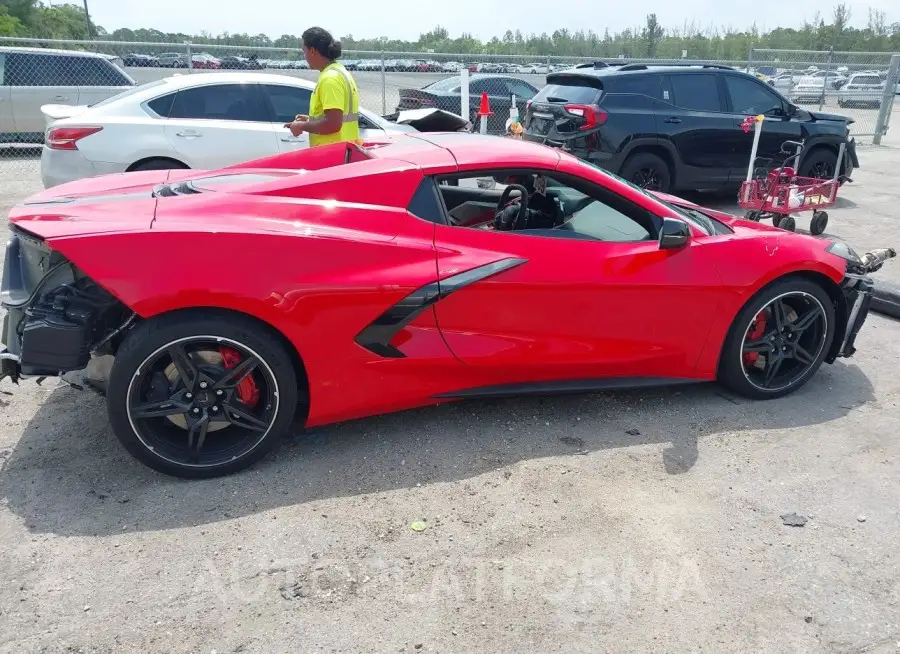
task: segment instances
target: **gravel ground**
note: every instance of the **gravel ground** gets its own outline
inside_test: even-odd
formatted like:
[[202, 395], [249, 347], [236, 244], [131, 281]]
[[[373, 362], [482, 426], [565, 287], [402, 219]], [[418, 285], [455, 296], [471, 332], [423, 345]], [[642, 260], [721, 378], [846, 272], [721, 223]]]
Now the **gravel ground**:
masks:
[[[221, 480], [186, 482], [157, 475], [125, 455], [108, 428], [102, 399], [52, 382], [0, 385], [0, 652], [551, 652], [646, 651], [895, 652], [900, 646], [900, 510], [900, 447], [897, 442], [899, 323], [873, 315], [858, 340], [858, 356], [826, 367], [804, 388], [790, 398], [762, 403], [733, 398], [714, 385], [626, 393], [478, 402], [418, 410], [295, 434], [275, 455], [245, 473]], [[900, 149], [861, 150], [863, 168], [845, 189], [828, 230], [862, 248], [900, 244], [897, 177]], [[39, 189], [39, 179], [4, 169], [0, 160], [0, 210]], [[808, 518], [804, 527], [785, 526], [781, 516], [792, 512]], [[891, 261], [878, 276], [900, 282], [900, 265]], [[409, 529], [414, 520], [427, 525], [421, 533]]]

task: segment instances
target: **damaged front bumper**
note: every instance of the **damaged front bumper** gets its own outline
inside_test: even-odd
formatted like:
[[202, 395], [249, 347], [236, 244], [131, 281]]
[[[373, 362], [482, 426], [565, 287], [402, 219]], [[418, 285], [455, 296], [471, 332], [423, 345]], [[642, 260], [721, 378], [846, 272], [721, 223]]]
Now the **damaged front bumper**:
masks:
[[896, 257], [896, 251], [891, 248], [874, 250], [859, 258], [847, 247], [848, 252], [853, 255], [847, 257], [847, 269], [841, 288], [847, 310], [847, 319], [845, 329], [839, 346], [834, 353], [835, 357], [852, 357], [856, 352], [855, 341], [869, 313], [873, 299], [874, 283], [869, 274], [879, 270], [887, 260]]

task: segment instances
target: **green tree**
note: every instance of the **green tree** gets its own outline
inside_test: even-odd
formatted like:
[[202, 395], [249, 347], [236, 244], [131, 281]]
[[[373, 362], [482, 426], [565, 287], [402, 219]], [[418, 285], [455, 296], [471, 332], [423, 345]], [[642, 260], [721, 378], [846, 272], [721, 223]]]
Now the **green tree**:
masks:
[[6, 7], [0, 5], [0, 36], [19, 36], [24, 33], [24, 29], [22, 23], [17, 17], [9, 15]]
[[646, 24], [642, 33], [642, 39], [644, 43], [645, 54], [650, 57], [655, 57], [657, 53], [659, 46], [665, 35], [665, 31], [659, 23], [655, 12], [646, 16]]

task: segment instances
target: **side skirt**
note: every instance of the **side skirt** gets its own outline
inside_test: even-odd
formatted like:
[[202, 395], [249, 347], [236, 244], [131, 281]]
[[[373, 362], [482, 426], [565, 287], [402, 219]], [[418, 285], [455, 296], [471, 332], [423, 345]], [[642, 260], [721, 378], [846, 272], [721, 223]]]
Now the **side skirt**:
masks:
[[575, 394], [616, 390], [623, 390], [672, 386], [676, 385], [705, 383], [705, 380], [680, 378], [631, 377], [619, 377], [615, 378], [601, 378], [535, 382], [516, 384], [505, 384], [479, 387], [435, 395], [435, 399], [468, 399], [490, 397], [502, 397], [528, 395], [546, 395]]

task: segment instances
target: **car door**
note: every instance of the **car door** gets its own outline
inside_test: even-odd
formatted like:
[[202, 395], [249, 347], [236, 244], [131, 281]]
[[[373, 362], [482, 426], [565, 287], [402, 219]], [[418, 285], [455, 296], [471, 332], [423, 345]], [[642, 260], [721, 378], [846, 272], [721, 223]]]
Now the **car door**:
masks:
[[77, 81], [79, 88], [79, 104], [86, 105], [92, 105], [106, 99], [135, 86], [135, 82], [111, 60], [105, 58], [93, 56], [73, 56], [64, 58], [70, 60], [73, 71], [77, 71]]
[[687, 70], [667, 75], [657, 123], [659, 138], [669, 140], [680, 157], [682, 164], [676, 172], [676, 185], [683, 189], [709, 189], [721, 187], [728, 182], [730, 169], [736, 165], [736, 153], [739, 127], [730, 115], [724, 112], [725, 107], [715, 73]]
[[[779, 166], [788, 155], [781, 153], [782, 144], [789, 140], [800, 141], [803, 137], [801, 124], [791, 116], [788, 102], [769, 87], [753, 78], [737, 75], [724, 74], [721, 78], [726, 97], [728, 112], [738, 126], [745, 118], [762, 114], [766, 117], [761, 129], [757, 158], [754, 168], [763, 167], [770, 169]], [[737, 166], [731, 169], [731, 183], [740, 182], [746, 179], [754, 134], [752, 130], [748, 133], [739, 128], [736, 132], [738, 136], [736, 158]]]
[[258, 83], [211, 83], [180, 90], [174, 99], [165, 127], [166, 137], [180, 158], [193, 168], [212, 169], [277, 154], [279, 149], [275, 128], [264, 108]]
[[[566, 201], [574, 211], [567, 224], [569, 229], [498, 231], [437, 224], [435, 234], [442, 297], [435, 305], [436, 318], [447, 344], [462, 362], [488, 370], [499, 384], [529, 380], [588, 380], [604, 377], [686, 377], [692, 374], [718, 301], [718, 276], [710, 254], [696, 241], [676, 250], [661, 250], [658, 241], [659, 218], [648, 209], [594, 182], [571, 187], [564, 176], [548, 183], [558, 195], [562, 191], [571, 195]], [[583, 162], [563, 162], [559, 170], [575, 177], [601, 177]]]
[[79, 101], [79, 90], [74, 72], [65, 66], [60, 55], [16, 52], [11, 52], [6, 54], [5, 73], [8, 82], [15, 130], [23, 140], [40, 140], [45, 130], [45, 121], [40, 109], [44, 104], [60, 104], [77, 105]]
[[11, 102], [10, 101], [10, 88], [7, 83], [5, 76], [5, 71], [6, 55], [0, 52], [0, 134], [5, 141], [14, 141], [13, 136], [15, 132], [15, 124], [13, 119]]

